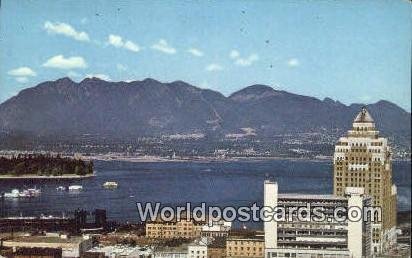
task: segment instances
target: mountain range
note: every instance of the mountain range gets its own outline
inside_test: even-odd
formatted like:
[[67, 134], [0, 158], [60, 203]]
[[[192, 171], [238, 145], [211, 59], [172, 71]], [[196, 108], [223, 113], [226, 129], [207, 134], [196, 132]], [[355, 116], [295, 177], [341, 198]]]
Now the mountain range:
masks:
[[[196, 87], [182, 81], [164, 83], [149, 78], [141, 81], [125, 82], [111, 82], [89, 77], [78, 83], [68, 78], [62, 78], [55, 81], [48, 81], [31, 88], [24, 89], [17, 95], [0, 104], [0, 131], [7, 133], [22, 133], [39, 136], [56, 135], [71, 135], [92, 134], [124, 136], [156, 136], [170, 134], [202, 133], [208, 135], [220, 135], [239, 132], [244, 128], [251, 128], [258, 136], [270, 136], [276, 134], [346, 130], [350, 127], [354, 118], [364, 104], [356, 104], [346, 105], [328, 98], [322, 100], [312, 97], [299, 95], [274, 89], [265, 85], [252, 85], [227, 96], [215, 91]], [[366, 105], [382, 134], [404, 142], [410, 142], [411, 132], [411, 114], [393, 103], [383, 100], [376, 103]]]

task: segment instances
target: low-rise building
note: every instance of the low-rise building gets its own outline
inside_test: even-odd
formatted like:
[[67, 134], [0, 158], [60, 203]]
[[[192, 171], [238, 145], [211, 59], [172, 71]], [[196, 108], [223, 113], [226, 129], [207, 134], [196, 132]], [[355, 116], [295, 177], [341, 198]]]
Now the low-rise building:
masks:
[[185, 238], [189, 239], [193, 238], [197, 238], [201, 236], [201, 232], [202, 226], [206, 223], [200, 223], [193, 220], [188, 220], [183, 219], [179, 221], [166, 222], [159, 220], [148, 222], [146, 224], [146, 236], [149, 238], [170, 239], [175, 238]]
[[82, 256], [81, 254], [92, 248], [92, 239], [86, 236], [78, 236], [70, 237], [66, 235], [47, 235], [45, 236], [41, 235], [39, 236], [21, 236], [13, 238], [12, 239], [3, 241], [3, 246], [12, 248], [16, 249], [23, 248], [39, 248], [60, 249], [62, 253], [62, 257], [69, 257], [73, 258]]
[[160, 247], [155, 249], [154, 252], [154, 258], [187, 258], [188, 248], [188, 246], [186, 245], [180, 245], [182, 246], [174, 247]]
[[201, 231], [201, 237], [210, 237], [214, 238], [227, 237], [231, 228], [231, 222], [226, 222], [222, 220], [220, 221], [214, 222], [210, 224], [204, 225], [202, 226]]
[[203, 237], [203, 238], [198, 239], [188, 245], [188, 253], [187, 257], [190, 258], [208, 258], [208, 245], [212, 242], [207, 238]]
[[216, 237], [211, 244], [208, 245], [207, 254], [208, 254], [208, 258], [225, 258], [226, 256], [226, 237]]
[[121, 257], [132, 257], [147, 258], [152, 257], [153, 253], [151, 249], [137, 246], [118, 245], [115, 245], [111, 246], [95, 247], [91, 249], [81, 258], [87, 257], [96, 258], [102, 257], [100, 256], [112, 258]]
[[226, 257], [255, 257], [255, 258], [264, 256], [264, 237], [263, 232], [259, 233], [251, 231], [232, 231], [226, 241]]
[[24, 247], [22, 248], [14, 248], [10, 254], [6, 257], [21, 258], [61, 258], [62, 256], [62, 251], [61, 249], [47, 248], [36, 248], [38, 247], [28, 248]]

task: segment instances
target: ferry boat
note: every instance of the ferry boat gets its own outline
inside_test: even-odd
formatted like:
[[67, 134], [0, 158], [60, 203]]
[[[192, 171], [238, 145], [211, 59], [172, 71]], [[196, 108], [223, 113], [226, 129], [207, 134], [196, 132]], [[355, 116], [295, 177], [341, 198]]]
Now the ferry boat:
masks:
[[103, 186], [105, 188], [111, 189], [116, 188], [118, 187], [118, 183], [113, 181], [108, 181], [104, 183]]
[[73, 192], [80, 191], [84, 188], [80, 185], [72, 185], [68, 187], [68, 190]]

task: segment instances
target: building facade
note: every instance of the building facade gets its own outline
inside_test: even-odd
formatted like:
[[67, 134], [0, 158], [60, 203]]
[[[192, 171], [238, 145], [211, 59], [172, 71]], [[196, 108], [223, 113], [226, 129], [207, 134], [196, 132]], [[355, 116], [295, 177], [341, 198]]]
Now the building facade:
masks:
[[192, 243], [188, 245], [188, 250], [187, 257], [190, 258], [208, 258], [208, 251], [209, 239], [205, 237], [196, 240]]
[[226, 240], [226, 257], [252, 257], [256, 258], [260, 257], [264, 257], [264, 239], [263, 235], [259, 236], [257, 235], [255, 236], [229, 236]]
[[30, 248], [41, 248], [56, 249], [61, 250], [61, 256], [64, 258], [72, 258], [81, 257], [83, 253], [87, 251], [92, 248], [93, 243], [92, 239], [87, 236], [79, 237], [81, 236], [72, 237], [68, 237], [64, 235], [59, 236], [58, 233], [56, 237], [53, 233], [53, 235], [39, 236], [21, 236], [13, 238], [9, 240], [3, 241], [2, 246], [16, 249], [23, 248], [29, 249]]
[[372, 117], [366, 109], [364, 107], [354, 120], [352, 129], [348, 131], [347, 136], [341, 137], [335, 147], [334, 158], [334, 194], [338, 196], [345, 196], [345, 187], [361, 187], [365, 189], [365, 193], [373, 198], [373, 205], [381, 207], [382, 211], [382, 219], [380, 223], [373, 223], [373, 232], [372, 247], [374, 253], [380, 253], [388, 248], [396, 242], [396, 237], [397, 191], [396, 187], [392, 182], [392, 172], [391, 151], [386, 138], [380, 137]]
[[159, 220], [146, 223], [146, 236], [149, 238], [167, 239], [180, 238], [184, 238], [188, 239], [197, 238], [201, 236], [201, 232], [202, 226], [206, 223], [199, 223], [192, 220], [188, 221], [184, 219], [179, 221], [165, 222]]
[[[371, 198], [365, 195], [362, 188], [347, 188], [345, 197], [341, 196], [327, 195], [283, 194], [278, 194], [278, 186], [276, 182], [269, 181], [265, 181], [264, 190], [264, 207], [283, 208], [285, 217], [278, 219], [265, 219], [264, 225], [265, 235], [265, 258], [280, 257], [363, 257], [371, 255], [371, 249], [372, 227], [370, 223], [361, 219], [356, 221], [347, 219], [339, 220], [335, 212], [344, 208], [349, 213], [349, 207], [355, 206], [361, 208], [371, 205]], [[314, 212], [315, 207], [322, 210], [322, 214], [325, 215], [323, 219], [315, 219]], [[310, 217], [304, 217], [305, 214]]]
[[201, 229], [201, 236], [204, 237], [208, 237], [217, 238], [226, 237], [228, 236], [232, 226], [230, 222], [226, 222], [222, 220], [210, 223], [206, 225], [203, 225]]

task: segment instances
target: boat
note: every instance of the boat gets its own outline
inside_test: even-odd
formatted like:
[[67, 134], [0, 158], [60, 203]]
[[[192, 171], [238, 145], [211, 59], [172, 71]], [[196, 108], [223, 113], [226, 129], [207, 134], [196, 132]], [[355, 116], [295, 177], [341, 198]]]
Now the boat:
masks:
[[108, 181], [104, 183], [103, 186], [105, 188], [111, 189], [116, 188], [118, 187], [118, 183], [113, 181]]
[[73, 192], [78, 191], [80, 191], [84, 188], [80, 185], [72, 185], [68, 187], [68, 190]]
[[56, 189], [58, 191], [66, 191], [66, 187], [62, 186], [58, 186]]
[[17, 189], [13, 189], [11, 192], [7, 193], [8, 192], [4, 193], [4, 197], [7, 198], [19, 198], [20, 196], [20, 191]]
[[23, 190], [23, 191], [19, 193], [19, 197], [23, 198], [30, 197], [31, 197], [30, 194], [31, 193], [27, 190]]
[[39, 189], [34, 188], [31, 188], [27, 189], [22, 190], [24, 191], [19, 191], [19, 189], [14, 189], [9, 193], [5, 193], [4, 196], [6, 198], [24, 198], [35, 197], [41, 194], [41, 190]]
[[30, 196], [37, 196], [41, 194], [41, 190], [36, 188], [31, 188], [27, 189], [27, 191]]

